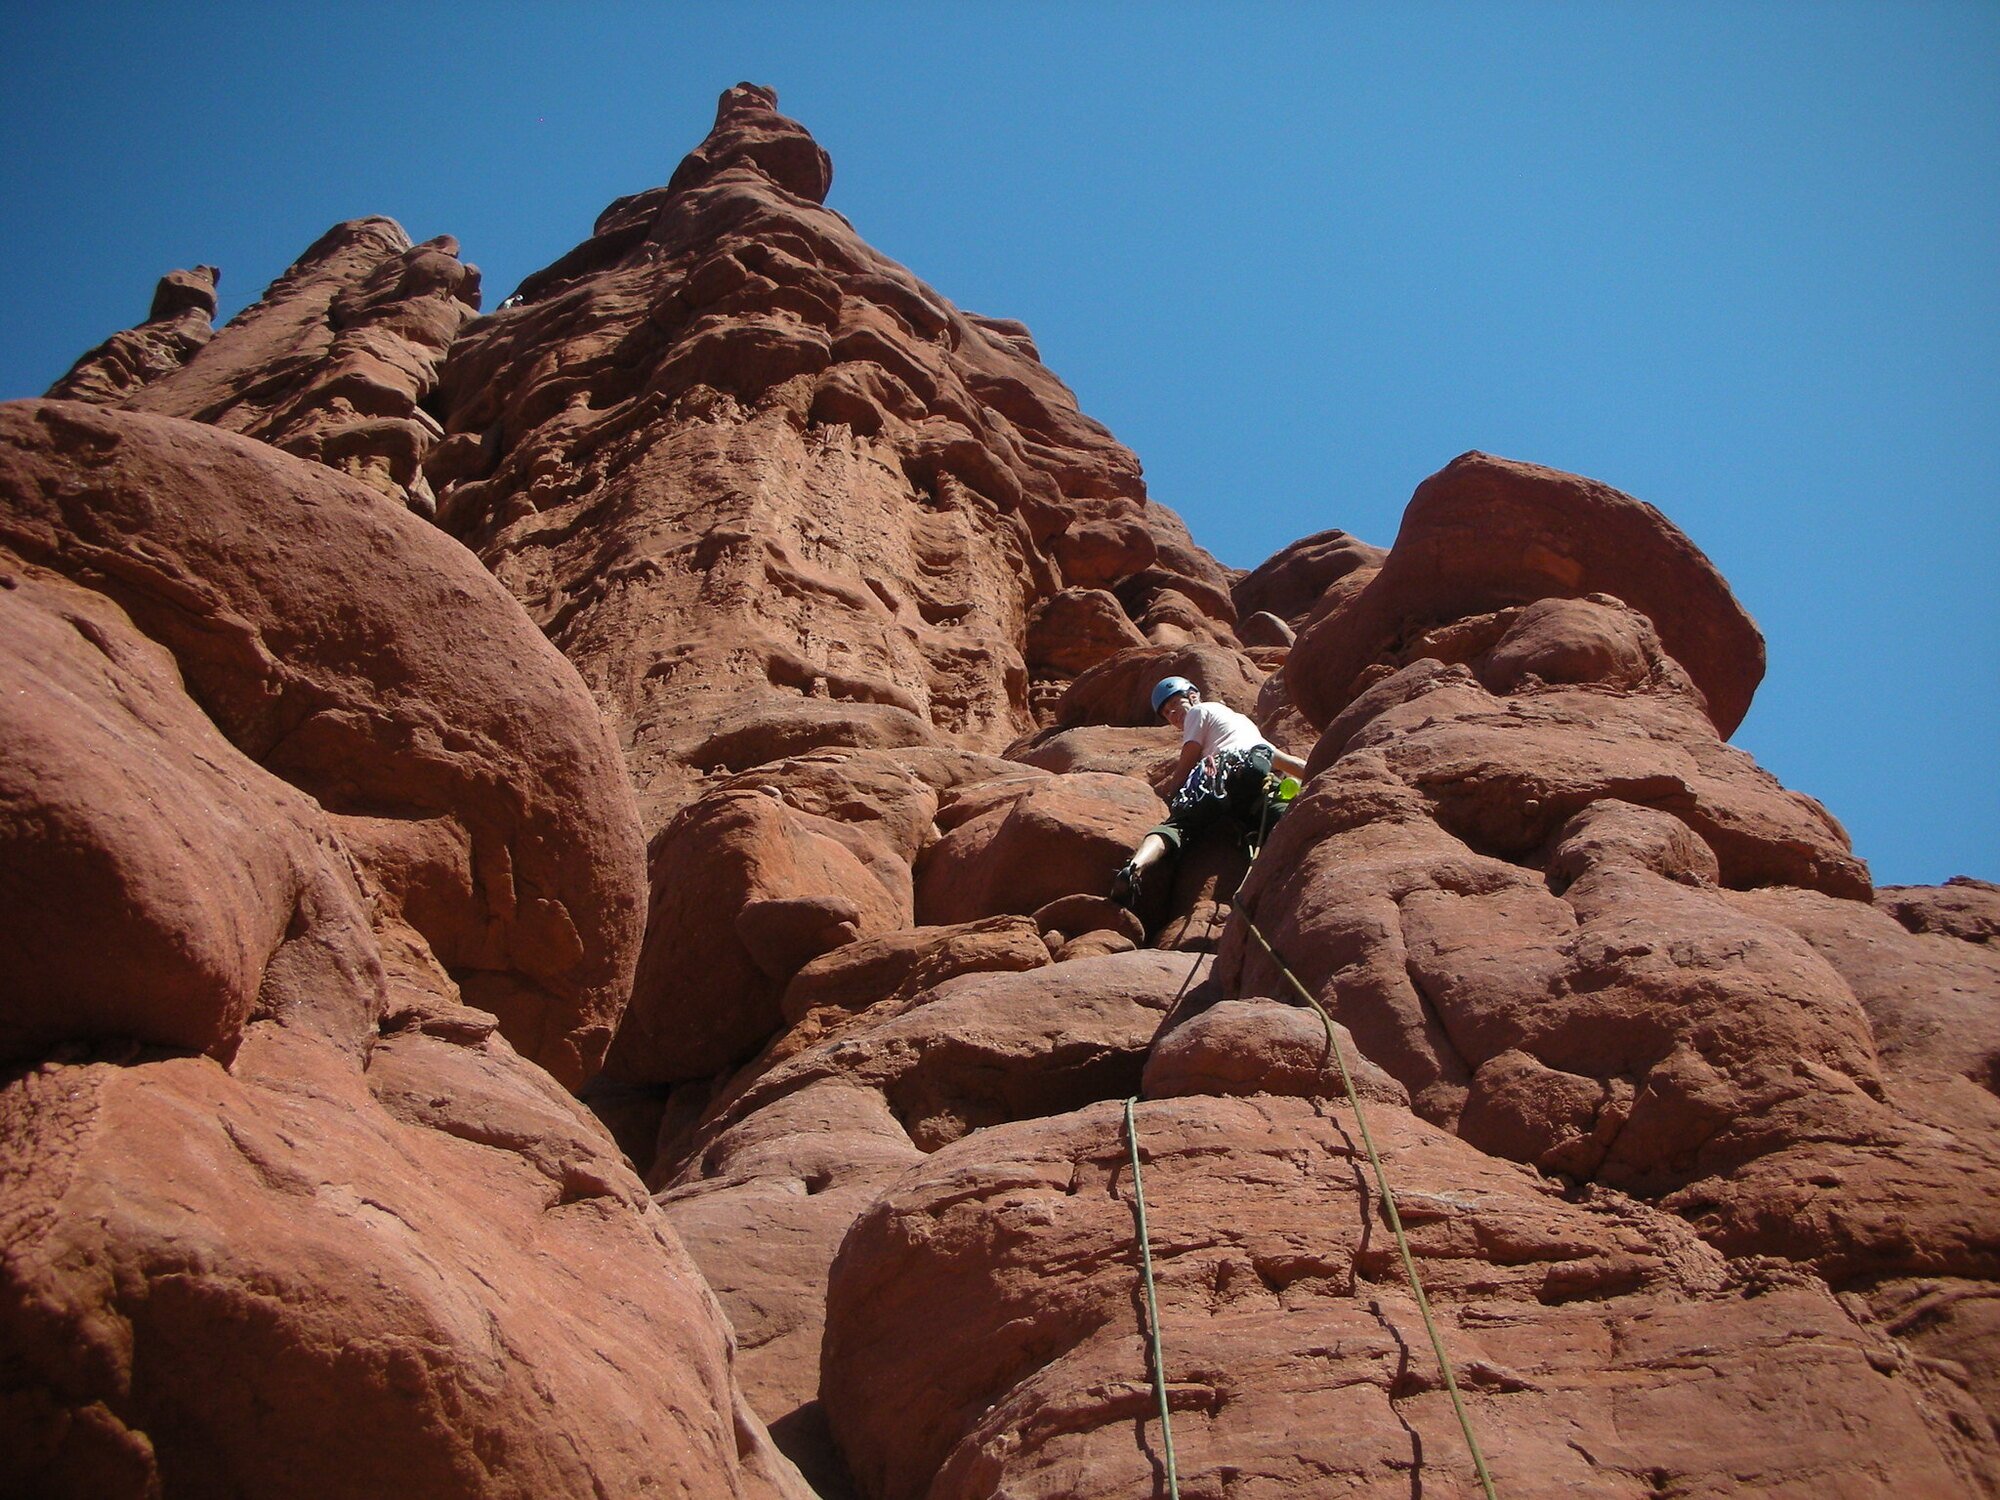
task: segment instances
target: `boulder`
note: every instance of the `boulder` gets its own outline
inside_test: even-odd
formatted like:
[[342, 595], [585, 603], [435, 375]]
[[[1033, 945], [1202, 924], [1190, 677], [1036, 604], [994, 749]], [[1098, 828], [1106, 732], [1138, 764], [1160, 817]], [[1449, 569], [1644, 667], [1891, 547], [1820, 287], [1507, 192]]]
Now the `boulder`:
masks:
[[1056, 711], [1055, 727], [1063, 730], [1084, 725], [1151, 727], [1161, 722], [1150, 708], [1151, 691], [1160, 679], [1172, 675], [1191, 679], [1210, 701], [1219, 701], [1244, 713], [1253, 709], [1265, 675], [1243, 652], [1219, 645], [1192, 644], [1135, 648], [1118, 653], [1078, 676], [1065, 692]]
[[31, 1197], [16, 1183], [0, 1208], [15, 1226], [0, 1283], [0, 1334], [9, 1350], [0, 1474], [17, 1494], [116, 1497], [205, 1490], [357, 1497], [394, 1492], [466, 1497], [638, 1493], [668, 1472], [692, 1495], [804, 1498], [809, 1492], [747, 1409], [733, 1379], [731, 1334], [712, 1293], [594, 1121], [496, 1036], [470, 1047], [413, 1034], [387, 1043], [366, 1075], [350, 1053], [279, 1022], [255, 1022], [227, 1067], [208, 1057], [42, 1067], [0, 1089], [0, 1130], [35, 1171]]
[[1172, 771], [1178, 752], [1178, 737], [1169, 725], [1132, 728], [1100, 726], [1044, 730], [1008, 748], [1008, 758], [1052, 772], [1106, 772], [1135, 777], [1154, 785]]
[[1357, 681], [1365, 669], [1421, 630], [1505, 607], [1602, 592], [1622, 600], [1652, 624], [1666, 654], [1687, 671], [1717, 732], [1731, 734], [1745, 713], [1764, 666], [1763, 639], [1707, 558], [1655, 508], [1590, 479], [1470, 452], [1418, 486], [1387, 560], [1357, 589], [1303, 627], [1289, 663], [1293, 695], [1313, 722], [1327, 724], [1367, 683]]
[[1148, 788], [1127, 777], [1088, 772], [1042, 777], [952, 828], [925, 850], [916, 871], [918, 918], [929, 923], [961, 922], [1007, 912], [1030, 913], [1064, 896], [1107, 892], [1112, 876], [1146, 832], [1164, 816], [1164, 806]]
[[[1930, 1421], [1892, 1343], [1808, 1278], [1735, 1270], [1668, 1218], [1610, 1194], [1571, 1204], [1531, 1173], [1493, 1160], [1391, 1105], [1369, 1105], [1370, 1122], [1487, 1464], [1501, 1493], [1777, 1490], [1802, 1483], [1827, 1492], [1959, 1486], [1962, 1444]], [[1151, 1386], [1123, 1108], [1109, 1101], [1071, 1114], [990, 1129], [951, 1145], [899, 1179], [852, 1227], [830, 1272], [821, 1385], [827, 1415], [862, 1492], [892, 1500], [948, 1493], [1096, 1497], [1152, 1493], [1162, 1482], [1163, 1448]], [[1149, 1101], [1135, 1113], [1165, 1369], [1182, 1492], [1280, 1496], [1308, 1492], [1476, 1493], [1479, 1486], [1374, 1194], [1347, 1106], [1270, 1097]]]
[[723, 1312], [609, 1137], [565, 1089], [595, 1064], [629, 986], [637, 924], [638, 823], [616, 754], [575, 675], [477, 566], [401, 507], [322, 468], [207, 426], [51, 401], [0, 408], [0, 726], [10, 751], [0, 778], [6, 1080], [0, 1087], [0, 1225], [0, 1491], [91, 1499], [189, 1493], [582, 1497], [643, 1491], [670, 1474], [686, 1495], [806, 1500], [805, 1486], [743, 1400]]
[[610, 1078], [623, 1083], [670, 1083], [712, 1074], [747, 1059], [783, 1025], [778, 1000], [794, 974], [815, 957], [863, 937], [877, 936], [910, 925], [911, 903], [907, 868], [886, 855], [864, 862], [845, 823], [796, 810], [771, 791], [731, 788], [717, 791], [686, 809], [662, 835], [653, 851], [650, 913], [630, 1010], [605, 1063]]
[[1907, 929], [1916, 933], [1944, 933], [1971, 943], [1991, 943], [2000, 937], [2000, 885], [1959, 875], [1938, 886], [1883, 887], [1876, 892], [1875, 901]]
[[1235, 582], [1231, 590], [1246, 645], [1267, 643], [1252, 640], [1252, 619], [1261, 613], [1284, 625], [1286, 642], [1329, 588], [1352, 573], [1379, 568], [1388, 553], [1335, 528], [1298, 539]]
[[[596, 1068], [629, 995], [643, 903], [636, 811], [603, 723], [573, 670], [463, 549], [372, 491], [269, 446], [191, 423], [59, 401], [0, 407], [0, 550], [91, 589], [157, 646], [123, 653], [165, 693], [174, 686], [144, 660], [167, 655], [192, 701], [159, 726], [193, 753], [203, 736], [187, 722], [197, 711], [237, 753], [220, 774], [189, 765], [186, 792], [209, 802], [251, 763], [342, 819], [345, 855], [356, 859], [473, 1005], [494, 1012], [515, 1047], [572, 1086]], [[280, 879], [256, 899], [288, 910], [298, 882]], [[227, 846], [256, 844], [231, 816], [222, 825]], [[204, 941], [241, 942], [219, 924]], [[207, 816], [201, 801], [168, 816]], [[72, 719], [57, 734], [92, 733]], [[138, 828], [130, 849], [158, 835]]]
[[1115, 595], [1102, 589], [1070, 588], [1042, 600], [1029, 618], [1025, 653], [1030, 670], [1041, 669], [1073, 677], [1122, 650], [1145, 646], [1147, 638], [1125, 614]]

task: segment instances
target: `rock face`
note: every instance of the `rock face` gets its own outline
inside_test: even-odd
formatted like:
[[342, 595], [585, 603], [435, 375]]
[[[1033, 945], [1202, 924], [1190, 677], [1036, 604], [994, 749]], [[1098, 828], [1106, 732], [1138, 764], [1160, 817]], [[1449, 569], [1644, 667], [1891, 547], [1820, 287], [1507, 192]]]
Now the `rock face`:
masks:
[[[1584, 478], [1472, 453], [1419, 485], [1392, 550], [1328, 529], [1239, 574], [1203, 554], [1010, 323], [956, 311], [825, 207], [832, 163], [767, 90], [739, 85], [667, 185], [613, 203], [588, 239], [479, 321], [471, 268], [375, 219], [341, 226], [212, 340], [213, 274], [173, 280], [151, 320], [85, 357], [54, 401], [0, 408], [0, 1130], [0, 1493], [1130, 1497], [1165, 1485], [1135, 1220], [1140, 1155], [1182, 1492], [1239, 1496], [1476, 1494], [1473, 1468], [1367, 1159], [1374, 1142], [1494, 1481], [1503, 1495], [2000, 1494], [2000, 890], [1979, 880], [1876, 892], [1835, 818], [1726, 743], [1763, 671], [1757, 628], [1695, 545], [1652, 507]], [[1104, 898], [1177, 752], [1146, 697], [1162, 674], [1188, 675], [1308, 763], [1307, 784], [1254, 863], [1224, 834], [1199, 840], [1131, 913]]]
[[714, 130], [666, 186], [610, 205], [589, 241], [524, 283], [516, 299], [452, 346], [439, 396], [448, 436], [426, 462], [446, 526], [475, 549], [579, 667], [625, 743], [649, 826], [658, 829], [696, 792], [695, 772], [725, 759], [714, 740], [755, 713], [768, 755], [821, 747], [936, 743], [997, 753], [1028, 728], [1084, 665], [1147, 642], [1143, 621], [1170, 597], [1193, 609], [1207, 633], [1233, 643], [1227, 575], [1144, 490], [1135, 458], [1081, 412], [1020, 325], [963, 313], [867, 245], [823, 201], [831, 173], [823, 152], [766, 91], [746, 84], [724, 94]]
[[557, 1085], [593, 1070], [628, 992], [639, 939], [641, 840], [619, 761], [573, 672], [464, 552], [381, 495], [261, 444], [184, 422], [53, 401], [0, 407], [0, 945], [6, 950], [5, 1087], [0, 1089], [0, 1490], [23, 1494], [586, 1495], [645, 1492], [673, 1473], [685, 1494], [804, 1494], [741, 1402], [721, 1311], [602, 1128]]
[[[1906, 1356], [1809, 1278], [1737, 1269], [1673, 1221], [1611, 1195], [1583, 1205], [1389, 1106], [1376, 1107], [1373, 1125], [1500, 1492], [1647, 1495], [1669, 1485], [1687, 1492], [1953, 1493], [1965, 1477], [1927, 1427], [1916, 1383], [1897, 1372]], [[897, 1499], [927, 1495], [1125, 1496], [1157, 1492], [1163, 1472], [1133, 1260], [1133, 1188], [1118, 1104], [970, 1136], [899, 1179], [851, 1230], [833, 1270], [821, 1389], [863, 1493]], [[1426, 1340], [1362, 1176], [1350, 1112], [1294, 1099], [1197, 1099], [1146, 1104], [1137, 1115], [1182, 1492], [1250, 1495], [1479, 1493]]]
[[116, 405], [142, 387], [180, 369], [213, 338], [212, 320], [217, 308], [218, 268], [200, 265], [192, 270], [173, 270], [159, 282], [145, 323], [115, 334], [85, 355], [46, 393], [52, 397]]
[[[0, 412], [0, 542], [25, 564], [73, 580], [122, 610], [168, 658], [159, 667], [235, 754], [139, 752], [137, 727], [102, 710], [63, 734], [91, 732], [112, 760], [93, 762], [51, 737], [45, 762], [25, 762], [20, 798], [47, 811], [17, 824], [50, 854], [71, 862], [63, 878], [10, 860], [8, 916], [22, 945], [51, 953], [44, 995], [60, 1026], [75, 1006], [109, 1003], [62, 955], [130, 965], [134, 956], [80, 942], [69, 924], [102, 919], [78, 910], [67, 884], [87, 878], [108, 900], [157, 895], [136, 904], [176, 964], [231, 936], [194, 974], [230, 978], [233, 1011], [255, 997], [257, 968], [313, 901], [296, 856], [191, 886], [175, 867], [205, 826], [261, 835], [269, 781], [237, 791], [231, 766], [244, 757], [318, 803], [346, 852], [470, 1002], [493, 1012], [516, 1048], [572, 1086], [596, 1070], [627, 998], [643, 910], [633, 802], [576, 676], [484, 574], [434, 529], [260, 443], [220, 439], [210, 428], [62, 403], [16, 403]], [[42, 686], [44, 707], [27, 713], [22, 735], [51, 720], [88, 658]], [[136, 807], [118, 822], [139, 832], [129, 846], [106, 830], [105, 811], [149, 797], [164, 821], [156, 834]], [[161, 738], [178, 739], [192, 712], [169, 696]], [[43, 845], [44, 816], [79, 833]], [[217, 868], [235, 863], [235, 839], [224, 838]], [[127, 989], [143, 968], [124, 968], [114, 989]]]
[[162, 282], [149, 323], [117, 336], [92, 352], [48, 394], [220, 425], [334, 468], [423, 513], [435, 507], [419, 465], [442, 431], [422, 404], [434, 389], [443, 352], [480, 306], [479, 272], [460, 260], [458, 243], [447, 235], [416, 246], [394, 220], [373, 217], [335, 225], [254, 303], [212, 336], [207, 323], [215, 309], [215, 268], [173, 273]]

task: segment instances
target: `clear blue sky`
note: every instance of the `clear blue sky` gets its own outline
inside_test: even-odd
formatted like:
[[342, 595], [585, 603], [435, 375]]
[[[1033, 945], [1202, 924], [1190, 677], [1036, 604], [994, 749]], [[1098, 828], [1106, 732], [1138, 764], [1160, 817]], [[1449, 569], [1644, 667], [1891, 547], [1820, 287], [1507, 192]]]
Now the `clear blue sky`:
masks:
[[241, 307], [332, 221], [385, 212], [420, 238], [452, 232], [487, 273], [488, 305], [581, 238], [610, 198], [661, 182], [708, 127], [718, 92], [742, 78], [770, 84], [834, 156], [833, 207], [962, 307], [1028, 321], [1049, 363], [1144, 461], [1152, 487], [1225, 562], [1250, 567], [1296, 536], [1334, 524], [1386, 545], [1414, 484], [1464, 449], [1478, 448], [1594, 475], [1660, 506], [1713, 557], [1768, 635], [1771, 668], [1737, 743], [1841, 817], [1881, 883], [2000, 876], [2000, 463], [2000, 5], [1988, 3], [1171, 5], [166, 4], [49, 6], [0, 0], [0, 398], [38, 394], [88, 345], [143, 316], [154, 279], [176, 265], [220, 264], [225, 315]]

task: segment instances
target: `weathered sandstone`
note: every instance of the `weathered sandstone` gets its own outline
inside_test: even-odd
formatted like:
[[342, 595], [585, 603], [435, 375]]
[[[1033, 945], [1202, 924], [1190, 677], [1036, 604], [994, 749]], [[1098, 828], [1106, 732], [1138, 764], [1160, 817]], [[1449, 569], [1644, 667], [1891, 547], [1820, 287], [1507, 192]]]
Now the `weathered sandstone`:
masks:
[[[148, 321], [90, 352], [47, 401], [0, 408], [0, 1207], [0, 1494], [1120, 1498], [1163, 1491], [1122, 1103], [1135, 1104], [1185, 1495], [1473, 1494], [1473, 1472], [1366, 1163], [1364, 1111], [1502, 1495], [2000, 1494], [2000, 886], [1875, 889], [1835, 817], [1727, 743], [1764, 669], [1757, 627], [1692, 541], [1654, 508], [1586, 478], [1470, 453], [1419, 485], [1392, 550], [1320, 530], [1248, 572], [1221, 567], [1146, 493], [1136, 458], [1079, 410], [1020, 324], [956, 310], [825, 206], [832, 162], [766, 89], [741, 84], [666, 184], [613, 202], [585, 240], [480, 319], [476, 270], [378, 218], [340, 225], [219, 333], [209, 267], [169, 277]], [[1105, 898], [1178, 748], [1147, 702], [1161, 675], [1185, 674], [1308, 763], [1305, 788], [1254, 864], [1228, 829], [1197, 841], [1126, 910]], [[1299, 998], [1248, 928], [1253, 918], [1328, 1017]]]
[[426, 408], [446, 349], [480, 306], [480, 277], [448, 235], [415, 246], [394, 220], [372, 217], [334, 225], [252, 305], [211, 336], [208, 321], [215, 309], [215, 269], [174, 273], [162, 282], [150, 321], [95, 350], [48, 393], [214, 424], [325, 464], [427, 515], [435, 505], [420, 466], [442, 429]]
[[0, 1492], [82, 1498], [194, 1494], [525, 1496], [640, 1494], [803, 1497], [808, 1492], [742, 1401], [730, 1332], [710, 1291], [602, 1127], [560, 1087], [594, 1069], [626, 997], [637, 952], [641, 841], [618, 759], [573, 672], [464, 552], [382, 495], [257, 442], [181, 421], [51, 401], [0, 407], [0, 928], [7, 963], [0, 1152]]
[[[818, 746], [909, 745], [930, 735], [969, 750], [998, 751], [1035, 724], [1035, 709], [1100, 650], [1144, 641], [1140, 620], [1167, 593], [1188, 601], [1228, 637], [1228, 577], [1144, 491], [1135, 458], [1078, 409], [1019, 325], [963, 313], [867, 245], [823, 201], [831, 170], [804, 128], [777, 114], [771, 93], [746, 84], [724, 94], [714, 130], [665, 187], [614, 202], [585, 244], [525, 282], [513, 303], [466, 331], [446, 360], [440, 397], [448, 436], [428, 460], [443, 522], [481, 555], [582, 671], [626, 747], [649, 827], [660, 828], [697, 793], [693, 771], [719, 760], [715, 736], [745, 713], [783, 717], [786, 754]], [[1079, 611], [1093, 621], [1089, 635], [1056, 624]]]

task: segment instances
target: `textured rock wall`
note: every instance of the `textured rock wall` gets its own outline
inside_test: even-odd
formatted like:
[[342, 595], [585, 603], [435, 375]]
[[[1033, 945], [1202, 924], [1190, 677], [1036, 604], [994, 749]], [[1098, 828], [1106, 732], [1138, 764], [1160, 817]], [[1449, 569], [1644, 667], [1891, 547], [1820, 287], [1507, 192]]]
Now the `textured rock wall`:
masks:
[[118, 334], [87, 356], [47, 394], [211, 423], [334, 468], [427, 515], [435, 503], [420, 463], [442, 431], [427, 408], [444, 352], [481, 304], [479, 272], [459, 259], [459, 246], [447, 235], [415, 246], [396, 222], [379, 216], [342, 223], [328, 230], [265, 293], [221, 330], [210, 332], [217, 272], [210, 266], [164, 278], [147, 324]]
[[0, 1040], [0, 1492], [75, 1497], [217, 1494], [548, 1496], [655, 1492], [735, 1496], [805, 1493], [742, 1404], [721, 1309], [602, 1127], [563, 1089], [594, 1069], [629, 991], [642, 920], [642, 842], [623, 768], [574, 672], [464, 551], [379, 494], [260, 443], [181, 421], [48, 401], [0, 407], [0, 947], [7, 963]]
[[[1019, 324], [960, 313], [823, 206], [831, 166], [804, 129], [777, 114], [769, 92], [745, 85], [724, 94], [715, 129], [666, 186], [610, 205], [586, 243], [524, 283], [515, 299], [452, 346], [439, 399], [449, 435], [427, 461], [443, 524], [470, 544], [579, 667], [625, 743], [650, 829], [662, 826], [695, 795], [701, 777], [817, 747], [952, 746], [997, 752], [1045, 718], [1065, 682], [1117, 650], [1150, 639], [1234, 643], [1228, 577], [1144, 491], [1136, 459], [1079, 410]], [[1088, 615], [1092, 630], [1051, 623], [1050, 611]]]
[[[0, 410], [0, 935], [12, 1003], [0, 1021], [0, 1490], [62, 1494], [1123, 1496], [1163, 1492], [1122, 1106], [1135, 1103], [1183, 1493], [1240, 1496], [1474, 1494], [1473, 1472], [1365, 1164], [1364, 1110], [1501, 1494], [2000, 1494], [2000, 889], [1976, 881], [1876, 892], [1835, 818], [1727, 744], [1764, 670], [1758, 630], [1695, 544], [1652, 507], [1584, 478], [1468, 453], [1419, 486], [1391, 549], [1327, 529], [1237, 576], [1202, 553], [1011, 323], [956, 311], [824, 206], [832, 164], [767, 90], [739, 85], [667, 185], [613, 203], [588, 239], [480, 320], [471, 268], [375, 219], [337, 227], [248, 312], [205, 342], [214, 277], [183, 272], [147, 322], [81, 360], [59, 401]], [[1254, 865], [1226, 834], [1202, 842], [1134, 915], [1100, 894], [1146, 826], [1176, 747], [1145, 701], [1165, 672], [1191, 676], [1310, 763], [1306, 789]], [[1323, 1028], [1249, 932], [1252, 918], [1330, 1015]]]

